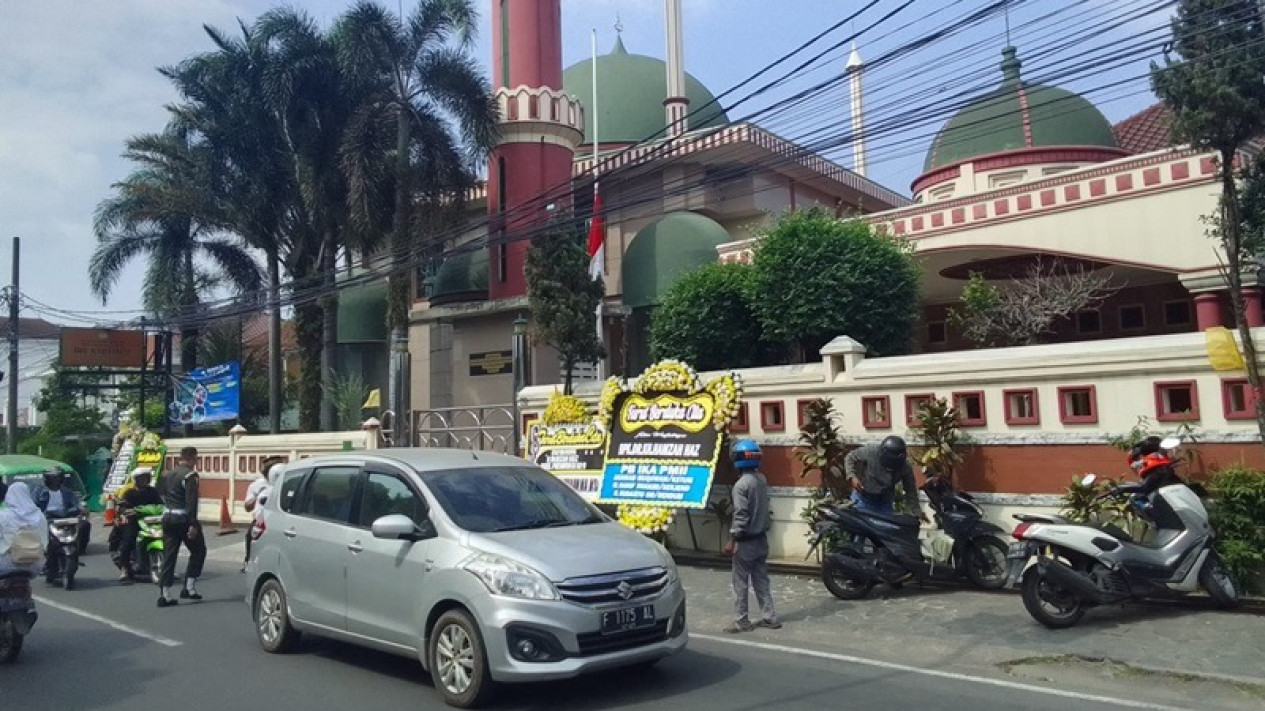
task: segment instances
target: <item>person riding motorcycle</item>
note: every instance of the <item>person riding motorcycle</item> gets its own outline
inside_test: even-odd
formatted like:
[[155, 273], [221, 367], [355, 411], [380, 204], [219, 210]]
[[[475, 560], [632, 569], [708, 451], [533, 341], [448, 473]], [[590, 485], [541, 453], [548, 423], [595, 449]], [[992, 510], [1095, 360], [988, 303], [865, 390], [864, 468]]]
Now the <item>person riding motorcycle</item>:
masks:
[[141, 506], [163, 505], [161, 493], [152, 485], [153, 469], [148, 467], [138, 467], [132, 474], [132, 486], [123, 494], [118, 507], [118, 518], [116, 524], [120, 533], [116, 564], [120, 572], [119, 582], [131, 583], [131, 566], [139, 531], [136, 509]]
[[80, 517], [78, 536], [81, 551], [85, 548], [90, 536], [91, 525], [87, 518], [81, 501], [76, 493], [65, 486], [66, 473], [59, 469], [51, 469], [43, 473], [44, 487], [36, 494], [35, 503], [50, 521], [59, 518]]
[[1184, 483], [1174, 470], [1172, 458], [1161, 447], [1161, 437], [1150, 436], [1132, 447], [1127, 457], [1130, 468], [1141, 478], [1142, 488], [1131, 496], [1131, 502], [1142, 514], [1149, 514], [1151, 511], [1150, 496], [1161, 488], [1175, 484]]
[[859, 509], [887, 515], [893, 514], [897, 483], [902, 484], [908, 512], [925, 522], [929, 521], [919, 502], [918, 489], [912, 466], [909, 461], [905, 439], [898, 436], [888, 436], [881, 443], [865, 445], [847, 454], [845, 458], [845, 472], [853, 488], [851, 499]]

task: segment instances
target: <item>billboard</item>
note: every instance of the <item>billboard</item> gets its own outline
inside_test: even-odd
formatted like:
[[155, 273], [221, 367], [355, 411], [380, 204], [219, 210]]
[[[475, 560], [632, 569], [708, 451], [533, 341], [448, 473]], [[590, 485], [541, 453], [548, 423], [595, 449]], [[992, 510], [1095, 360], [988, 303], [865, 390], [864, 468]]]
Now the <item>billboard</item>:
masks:
[[191, 371], [184, 376], [173, 377], [173, 400], [168, 407], [168, 415], [170, 422], [178, 424], [198, 424], [238, 419], [240, 410], [240, 368], [238, 362], [234, 361], [229, 363]]
[[138, 330], [73, 328], [63, 328], [61, 332], [60, 349], [60, 362], [63, 367], [140, 368], [147, 354], [144, 333]]

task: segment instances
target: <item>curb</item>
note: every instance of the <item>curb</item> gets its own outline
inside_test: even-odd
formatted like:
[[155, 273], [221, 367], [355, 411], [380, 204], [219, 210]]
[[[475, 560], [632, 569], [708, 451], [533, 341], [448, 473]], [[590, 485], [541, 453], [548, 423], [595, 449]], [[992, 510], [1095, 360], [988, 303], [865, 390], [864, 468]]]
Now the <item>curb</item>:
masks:
[[[727, 570], [731, 568], [731, 558], [725, 555], [698, 551], [669, 551], [679, 565], [698, 568]], [[820, 564], [780, 560], [770, 560], [768, 564], [770, 573], [817, 578], [821, 575]], [[1150, 599], [1133, 603], [1138, 604], [1188, 607], [1213, 609], [1207, 597], [1201, 594], [1178, 597], [1171, 599]], [[1265, 614], [1265, 597], [1243, 596], [1238, 612], [1254, 614]], [[994, 594], [1014, 594], [1013, 591], [1005, 590], [988, 591], [980, 590], [975, 592]], [[957, 587], [952, 583], [938, 582], [927, 584], [932, 587]]]

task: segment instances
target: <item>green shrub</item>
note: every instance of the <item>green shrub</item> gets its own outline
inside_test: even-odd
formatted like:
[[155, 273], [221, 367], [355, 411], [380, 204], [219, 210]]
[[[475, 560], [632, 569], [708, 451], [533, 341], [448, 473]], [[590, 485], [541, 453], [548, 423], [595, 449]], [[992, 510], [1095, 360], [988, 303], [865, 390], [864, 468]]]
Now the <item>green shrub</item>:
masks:
[[1217, 536], [1217, 547], [1225, 564], [1242, 590], [1249, 590], [1259, 585], [1259, 577], [1265, 565], [1265, 473], [1239, 464], [1216, 472], [1210, 479], [1208, 488], [1212, 498], [1210, 513]]

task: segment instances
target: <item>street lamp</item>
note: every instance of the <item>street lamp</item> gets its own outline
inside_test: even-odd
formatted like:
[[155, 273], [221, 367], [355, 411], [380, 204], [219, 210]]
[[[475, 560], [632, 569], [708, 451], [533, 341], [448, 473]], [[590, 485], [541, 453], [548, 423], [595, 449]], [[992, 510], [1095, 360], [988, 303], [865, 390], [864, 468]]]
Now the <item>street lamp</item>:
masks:
[[519, 393], [527, 383], [526, 374], [527, 361], [526, 354], [526, 340], [528, 321], [521, 313], [513, 320], [512, 343], [512, 387], [511, 400], [513, 416], [513, 444], [515, 456], [520, 456], [521, 450], [521, 412], [519, 404]]

